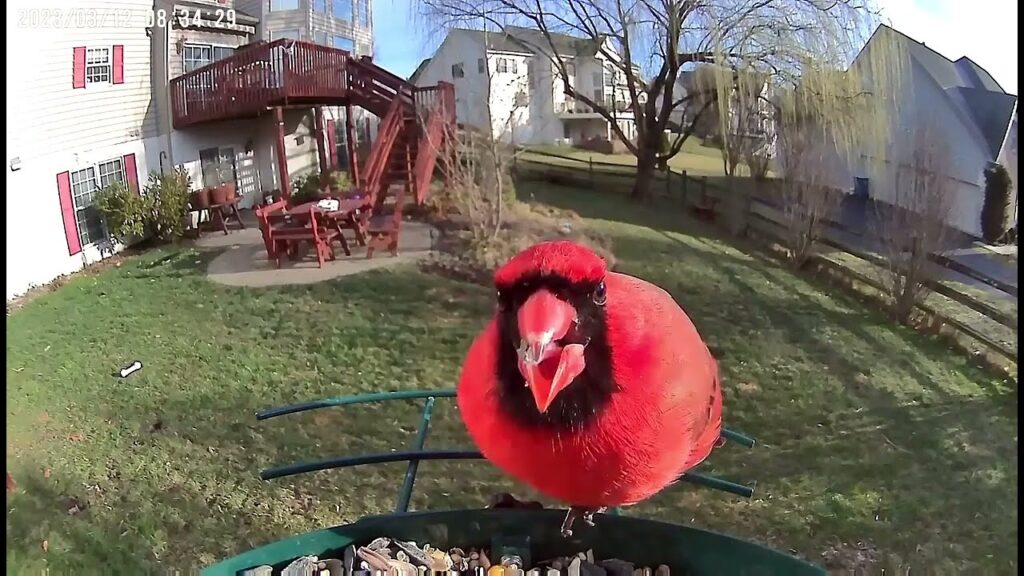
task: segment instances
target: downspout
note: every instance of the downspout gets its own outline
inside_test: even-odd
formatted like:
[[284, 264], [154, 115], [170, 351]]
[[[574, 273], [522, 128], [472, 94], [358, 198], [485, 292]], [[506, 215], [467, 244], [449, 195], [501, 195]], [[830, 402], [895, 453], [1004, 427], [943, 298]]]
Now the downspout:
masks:
[[168, 162], [172, 168], [175, 164], [174, 160], [172, 132], [173, 128], [173, 107], [171, 104], [171, 94], [169, 84], [170, 38], [171, 21], [169, 19], [163, 29], [163, 55], [161, 63], [163, 70], [161, 77], [162, 89], [165, 99], [167, 112], [165, 122], [167, 148], [166, 146]]

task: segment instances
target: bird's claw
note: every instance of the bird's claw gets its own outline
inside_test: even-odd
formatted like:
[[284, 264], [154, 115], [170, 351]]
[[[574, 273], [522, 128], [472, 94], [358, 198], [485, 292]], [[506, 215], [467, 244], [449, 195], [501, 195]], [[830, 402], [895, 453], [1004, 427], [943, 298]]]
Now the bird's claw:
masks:
[[568, 511], [561, 528], [561, 533], [563, 537], [572, 537], [572, 527], [576, 519], [579, 518], [587, 525], [593, 527], [595, 523], [593, 518], [595, 513], [603, 513], [607, 507], [591, 508], [585, 508], [572, 506]]

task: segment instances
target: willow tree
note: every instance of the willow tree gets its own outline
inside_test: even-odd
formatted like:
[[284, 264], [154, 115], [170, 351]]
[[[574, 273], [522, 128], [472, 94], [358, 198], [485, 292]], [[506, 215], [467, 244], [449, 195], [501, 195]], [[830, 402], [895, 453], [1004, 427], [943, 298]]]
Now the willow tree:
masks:
[[[565, 95], [587, 106], [608, 121], [612, 131], [636, 157], [637, 176], [632, 195], [638, 198], [648, 197], [657, 165], [676, 155], [711, 102], [730, 99], [739, 71], [750, 71], [776, 88], [798, 85], [807, 67], [844, 69], [875, 24], [875, 13], [861, 0], [420, 0], [426, 16], [443, 26], [500, 29], [539, 56], [549, 59]], [[615, 92], [622, 94], [626, 103], [601, 101], [570, 81], [578, 60], [597, 59], [617, 73]], [[682, 90], [679, 73], [702, 64], [714, 64], [715, 82], [696, 90]], [[703, 98], [703, 107], [686, 120], [667, 148], [661, 142], [673, 112], [696, 98]], [[820, 87], [822, 112], [847, 85]], [[619, 122], [623, 120], [622, 108], [635, 120], [636, 139], [628, 139]], [[716, 106], [722, 123], [727, 125], [730, 106]], [[519, 26], [540, 32], [525, 38], [516, 32]], [[565, 48], [565, 36], [577, 39], [573, 50]], [[844, 134], [856, 126], [845, 126], [837, 132]], [[759, 90], [756, 98], [766, 98]]]

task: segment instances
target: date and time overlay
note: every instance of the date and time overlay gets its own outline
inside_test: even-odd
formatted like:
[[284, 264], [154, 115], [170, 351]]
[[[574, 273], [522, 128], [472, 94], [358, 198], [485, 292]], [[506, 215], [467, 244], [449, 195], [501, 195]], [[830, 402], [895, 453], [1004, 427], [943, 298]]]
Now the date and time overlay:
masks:
[[81, 28], [108, 28], [112, 27], [135, 28], [143, 27], [147, 28], [162, 27], [174, 23], [180, 26], [235, 28], [237, 24], [235, 10], [228, 8], [191, 9], [178, 7], [173, 10], [156, 9], [143, 13], [137, 10], [106, 8], [72, 7], [74, 8], [29, 8], [19, 9], [17, 15], [17, 27], [43, 29], [50, 28], [64, 29]]

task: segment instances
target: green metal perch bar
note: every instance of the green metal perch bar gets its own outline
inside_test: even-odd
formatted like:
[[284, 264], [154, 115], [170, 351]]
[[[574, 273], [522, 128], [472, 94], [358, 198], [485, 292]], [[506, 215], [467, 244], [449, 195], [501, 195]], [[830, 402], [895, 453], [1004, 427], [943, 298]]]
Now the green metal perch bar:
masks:
[[[418, 470], [419, 462], [425, 460], [475, 460], [484, 458], [480, 452], [464, 450], [424, 450], [435, 401], [438, 397], [454, 397], [457, 392], [453, 389], [441, 390], [415, 390], [377, 393], [339, 397], [281, 407], [263, 411], [256, 414], [258, 420], [322, 408], [403, 399], [426, 399], [413, 449], [409, 451], [380, 453], [344, 457], [287, 465], [265, 470], [260, 474], [262, 480], [268, 480], [310, 472], [372, 464], [399, 462], [408, 462], [407, 468], [396, 506], [396, 513], [407, 513]], [[727, 492], [748, 498], [752, 496], [753, 488], [712, 476], [694, 472], [688, 472], [680, 476], [680, 480]], [[742, 434], [723, 428], [722, 436], [750, 448], [754, 445], [754, 440]], [[617, 514], [617, 509], [611, 512]]]
[[[384, 401], [431, 398], [450, 398], [455, 397], [456, 393], [455, 389], [440, 389], [436, 390], [412, 390], [374, 393], [337, 397], [279, 407], [257, 412], [256, 417], [260, 421], [285, 415], [303, 412], [316, 409], [360, 404]], [[738, 443], [748, 448], [752, 448], [755, 444], [755, 440], [741, 433], [723, 427], [721, 435], [727, 439]]]

